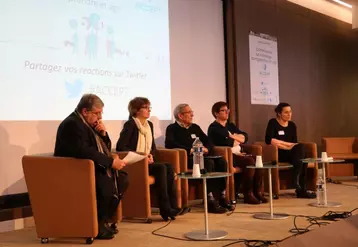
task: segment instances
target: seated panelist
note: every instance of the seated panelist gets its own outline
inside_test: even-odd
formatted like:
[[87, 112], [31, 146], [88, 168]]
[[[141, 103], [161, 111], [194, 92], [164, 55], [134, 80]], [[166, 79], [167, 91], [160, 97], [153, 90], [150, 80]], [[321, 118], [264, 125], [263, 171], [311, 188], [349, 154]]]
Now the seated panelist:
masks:
[[[237, 147], [237, 150], [240, 150], [240, 144], [245, 144], [248, 140], [248, 135], [237, 127], [232, 123], [228, 122], [229, 114], [227, 103], [223, 102], [216, 102], [212, 107], [212, 114], [216, 120], [211, 123], [208, 129], [208, 137], [214, 145], [219, 146]], [[233, 158], [235, 167], [237, 166], [243, 168], [243, 179], [244, 201], [245, 203], [252, 204], [267, 203], [267, 199], [263, 195], [264, 188], [263, 179], [264, 170], [260, 169], [250, 169], [245, 167], [255, 165], [255, 157], [245, 155], [242, 151], [234, 152]], [[238, 193], [240, 181], [239, 182], [237, 174], [235, 174], [235, 187], [236, 193]]]
[[296, 188], [296, 192], [297, 198], [316, 198], [316, 193], [307, 191], [307, 163], [304, 164], [301, 160], [306, 157], [305, 156], [304, 146], [297, 141], [297, 128], [294, 122], [291, 121], [292, 115], [292, 109], [288, 103], [279, 103], [275, 109], [276, 114], [276, 118], [272, 118], [268, 123], [266, 130], [266, 136], [265, 138], [266, 144], [271, 144], [278, 147], [278, 156], [279, 162], [290, 162], [293, 166], [293, 181]]
[[136, 97], [129, 102], [128, 107], [129, 115], [129, 120], [125, 122], [115, 149], [118, 151], [131, 151], [144, 153], [148, 156], [149, 170], [149, 175], [154, 176], [155, 180], [156, 195], [158, 196], [158, 200], [161, 217], [167, 222], [170, 217], [173, 221], [176, 215], [181, 211], [177, 206], [177, 194], [176, 185], [174, 179], [174, 170], [171, 164], [155, 162], [155, 154], [157, 150], [154, 139], [153, 124], [149, 120], [151, 110], [150, 101], [146, 98], [140, 97]]
[[102, 119], [102, 115], [104, 104], [100, 98], [93, 94], [84, 94], [80, 100], [75, 110], [65, 119], [61, 123], [58, 128], [57, 132], [54, 155], [62, 157], [70, 157], [82, 159], [89, 159], [93, 161], [95, 165], [96, 193], [97, 200], [98, 228], [98, 234], [97, 239], [111, 239], [118, 231], [115, 226], [109, 227], [108, 223], [116, 212], [119, 203], [128, 186], [128, 182], [127, 173], [120, 171], [127, 163], [117, 157], [113, 158], [110, 152], [111, 146], [111, 142]]
[[[169, 125], [166, 130], [165, 145], [166, 148], [179, 148], [187, 150], [188, 162], [187, 162], [189, 170], [193, 168], [193, 163], [192, 146], [194, 141], [198, 136], [204, 147], [204, 157], [212, 154], [213, 145], [209, 140], [207, 136], [197, 124], [193, 123], [193, 119], [194, 113], [188, 104], [179, 104], [174, 110], [175, 123]], [[226, 178], [219, 178], [215, 179], [208, 179], [207, 182], [208, 204], [208, 211], [212, 213], [224, 213], [228, 210], [233, 210], [234, 206], [226, 202]], [[209, 172], [227, 172], [227, 162], [221, 157], [217, 158], [204, 158], [204, 167]], [[218, 204], [213, 195], [217, 192], [219, 195]]]

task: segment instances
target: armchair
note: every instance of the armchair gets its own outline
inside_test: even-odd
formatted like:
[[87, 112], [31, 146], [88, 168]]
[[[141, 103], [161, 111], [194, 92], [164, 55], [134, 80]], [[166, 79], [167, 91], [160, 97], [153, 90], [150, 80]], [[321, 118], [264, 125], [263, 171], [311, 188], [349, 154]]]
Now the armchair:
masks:
[[349, 176], [358, 175], [358, 170], [354, 168], [354, 164], [357, 164], [358, 158], [358, 137], [323, 137], [322, 140], [322, 149], [327, 152], [328, 156], [332, 157], [336, 159], [344, 159], [345, 161], [349, 161], [344, 165], [332, 164], [328, 164], [327, 169], [327, 177], [330, 178], [336, 176]]
[[[58, 157], [54, 157], [53, 154], [42, 154], [40, 155], [27, 155], [23, 156], [22, 161], [23, 169], [29, 195], [38, 237], [41, 238], [41, 243], [47, 243], [50, 237], [58, 238], [59, 237], [68, 238], [72, 237], [81, 238], [86, 238], [86, 243], [91, 244], [98, 233], [97, 209], [96, 200], [95, 177], [95, 170], [93, 160]], [[117, 210], [117, 214], [113, 219], [113, 224], [122, 219], [120, 205]]]
[[[273, 192], [274, 196], [278, 197], [280, 189], [286, 189], [293, 188], [292, 181], [293, 181], [292, 176], [292, 168], [279, 168], [277, 169], [272, 169], [272, 180], [273, 186], [272, 184]], [[264, 162], [274, 162], [280, 165], [284, 165], [287, 163], [279, 163], [278, 158], [278, 148], [272, 145], [268, 145], [264, 142], [257, 142], [255, 143], [262, 146], [262, 157]], [[310, 190], [315, 190], [318, 173], [317, 167], [315, 163], [308, 163], [307, 180], [307, 188]], [[304, 145], [306, 153], [306, 157], [313, 158], [317, 158], [317, 144], [310, 142], [299, 142]], [[268, 180], [266, 175], [265, 177], [265, 190], [269, 189], [268, 184]]]
[[[152, 223], [151, 214], [151, 207], [156, 207], [156, 198], [154, 190], [151, 190], [151, 185], [155, 184], [155, 178], [149, 175], [148, 160], [146, 157], [145, 159], [133, 164], [127, 166], [122, 170], [128, 173], [129, 186], [126, 193], [123, 198], [122, 202], [123, 218], [135, 218], [144, 219], [146, 223]], [[159, 162], [165, 162], [173, 165], [175, 173], [180, 173], [179, 156], [179, 152], [175, 150], [163, 149], [158, 148], [154, 159]], [[182, 191], [180, 179], [176, 179], [178, 208], [182, 206], [182, 200], [181, 195]], [[121, 159], [125, 157], [128, 152], [119, 152], [118, 154]]]
[[[202, 180], [190, 180], [184, 179], [181, 181], [182, 195], [182, 200], [184, 207], [188, 207], [190, 200], [201, 199], [203, 195]], [[232, 164], [232, 156], [227, 152], [231, 152], [231, 149], [227, 147], [214, 147], [214, 155], [219, 155], [223, 157], [226, 161], [228, 165], [227, 170], [230, 173], [230, 164]], [[188, 169], [187, 160], [188, 162], [187, 151], [184, 149], [179, 149], [177, 148], [173, 150], [177, 150], [179, 152], [180, 166], [180, 172], [186, 172], [191, 171]], [[226, 190], [227, 191], [226, 195], [227, 199], [231, 199], [230, 194], [229, 196], [230, 190], [230, 184], [229, 180], [231, 175], [227, 181]]]

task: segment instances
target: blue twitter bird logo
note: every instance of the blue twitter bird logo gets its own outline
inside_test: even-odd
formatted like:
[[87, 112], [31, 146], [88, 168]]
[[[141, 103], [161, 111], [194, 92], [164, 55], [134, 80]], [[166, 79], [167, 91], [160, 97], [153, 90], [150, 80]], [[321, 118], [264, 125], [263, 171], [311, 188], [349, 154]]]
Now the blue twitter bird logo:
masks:
[[66, 89], [68, 96], [68, 98], [73, 98], [77, 97], [81, 94], [83, 86], [83, 82], [81, 80], [77, 79], [77, 80], [72, 83], [71, 83], [67, 81], [65, 83]]

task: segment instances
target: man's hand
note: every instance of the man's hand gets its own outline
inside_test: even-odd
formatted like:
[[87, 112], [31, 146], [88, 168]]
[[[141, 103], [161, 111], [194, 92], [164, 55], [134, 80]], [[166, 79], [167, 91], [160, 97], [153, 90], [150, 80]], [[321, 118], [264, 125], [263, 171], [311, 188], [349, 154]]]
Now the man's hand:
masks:
[[152, 154], [148, 154], [148, 164], [150, 164], [154, 163], [153, 155]]
[[95, 125], [95, 130], [101, 134], [102, 136], [106, 136], [106, 130], [105, 126], [102, 121], [103, 120], [99, 120], [96, 126]]
[[120, 170], [124, 168], [126, 166], [127, 162], [118, 158], [117, 156], [116, 159], [115, 157], [112, 164], [112, 168], [116, 170]]

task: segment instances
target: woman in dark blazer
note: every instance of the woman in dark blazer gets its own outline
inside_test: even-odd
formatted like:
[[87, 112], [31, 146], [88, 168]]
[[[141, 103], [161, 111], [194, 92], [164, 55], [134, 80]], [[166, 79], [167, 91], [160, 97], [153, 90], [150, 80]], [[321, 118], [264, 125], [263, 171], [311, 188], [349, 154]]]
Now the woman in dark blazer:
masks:
[[161, 163], [154, 162], [155, 153], [157, 149], [154, 140], [153, 124], [148, 119], [150, 116], [151, 109], [149, 100], [147, 98], [137, 97], [129, 101], [128, 109], [130, 116], [128, 121], [124, 125], [117, 143], [116, 150], [119, 151], [131, 151], [144, 153], [148, 155], [149, 171], [149, 175], [154, 176], [155, 178], [155, 186], [158, 199], [161, 217], [166, 221], [170, 218], [174, 220], [176, 215], [178, 214], [180, 210], [177, 206], [176, 186], [174, 179], [174, 170], [171, 164]]
[[[239, 148], [240, 143], [245, 144], [248, 139], [247, 133], [243, 132], [232, 123], [228, 122], [229, 110], [226, 102], [220, 102], [215, 103], [212, 107], [212, 114], [216, 120], [208, 127], [208, 136], [212, 143], [217, 146], [226, 146]], [[235, 167], [237, 166], [243, 168], [243, 181], [244, 199], [244, 203], [253, 204], [266, 203], [267, 201], [263, 194], [264, 187], [263, 186], [263, 170], [259, 169], [251, 169], [246, 167], [255, 165], [255, 157], [242, 154], [242, 149], [240, 153], [239, 150], [233, 157]], [[240, 183], [237, 174], [235, 174], [235, 189], [238, 193]]]

